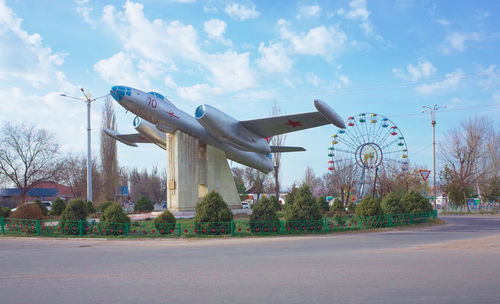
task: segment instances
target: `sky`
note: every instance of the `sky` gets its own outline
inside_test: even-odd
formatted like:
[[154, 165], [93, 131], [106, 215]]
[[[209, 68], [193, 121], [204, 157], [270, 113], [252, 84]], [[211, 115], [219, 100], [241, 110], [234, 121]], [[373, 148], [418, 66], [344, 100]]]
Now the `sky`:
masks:
[[[87, 0], [65, 1], [42, 1], [0, 0], [0, 122], [17, 124], [26, 122], [48, 130], [55, 135], [64, 153], [86, 153], [86, 106], [84, 102], [61, 97], [61, 93], [81, 97], [80, 87], [91, 93], [93, 97], [105, 96], [113, 85], [126, 85], [145, 91], [156, 91], [168, 97], [181, 110], [191, 114], [199, 104], [209, 104], [240, 120], [270, 117], [272, 103], [277, 101], [283, 114], [314, 111], [313, 99], [326, 101], [343, 119], [361, 113], [377, 113], [391, 119], [405, 137], [410, 165], [422, 168], [432, 168], [432, 131], [429, 113], [421, 113], [422, 106], [446, 105], [437, 112], [436, 136], [438, 144], [450, 129], [458, 127], [462, 121], [476, 117], [492, 120], [497, 128], [500, 111], [500, 1], [447, 1], [405, 0], [383, 1], [356, 0], [350, 1], [261, 1], [189, 0], [101, 1]], [[319, 176], [328, 172], [328, 148], [337, 128], [331, 125], [289, 134], [284, 144], [304, 147], [308, 151], [283, 154], [281, 184], [288, 188], [295, 181], [301, 181], [308, 166]], [[166, 167], [166, 152], [154, 145], [142, 145], [135, 149], [118, 143], [119, 166], [145, 168]], [[92, 102], [92, 154], [98, 156], [103, 100]], [[133, 115], [114, 103], [120, 133], [133, 133]]]

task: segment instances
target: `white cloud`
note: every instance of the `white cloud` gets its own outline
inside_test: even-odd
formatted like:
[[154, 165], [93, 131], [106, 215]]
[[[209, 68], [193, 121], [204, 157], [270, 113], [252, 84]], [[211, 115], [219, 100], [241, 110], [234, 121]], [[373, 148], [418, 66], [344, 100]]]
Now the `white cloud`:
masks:
[[140, 73], [136, 68], [133, 58], [128, 54], [120, 52], [107, 59], [102, 59], [94, 65], [94, 69], [100, 76], [103, 79], [110, 84], [116, 84], [133, 86], [148, 87], [150, 86], [150, 81], [144, 75], [144, 73]]
[[[374, 30], [369, 18], [371, 12], [367, 9], [367, 5], [366, 0], [354, 0], [349, 3], [349, 11], [345, 15], [346, 19], [356, 20], [360, 20], [361, 22], [359, 26], [363, 30], [366, 35], [374, 35]], [[375, 38], [381, 39], [381, 35], [376, 35]], [[343, 11], [339, 11], [339, 13], [343, 13]]]
[[450, 25], [450, 22], [448, 20], [444, 19], [434, 19], [434, 23], [435, 22], [445, 27], [446, 27]]
[[436, 73], [436, 69], [430, 61], [422, 59], [418, 61], [417, 66], [410, 64], [406, 66], [406, 73], [400, 69], [394, 68], [393, 73], [398, 77], [404, 79], [413, 81], [417, 81], [423, 78], [428, 78]]
[[339, 77], [337, 77], [341, 84], [341, 85], [346, 86], [350, 85], [350, 80], [348, 76], [341, 74], [339, 75], [337, 76]]
[[198, 84], [188, 87], [177, 87], [177, 95], [184, 100], [198, 102], [207, 102], [214, 95], [220, 94], [220, 90], [212, 87], [207, 84]]
[[255, 78], [253, 72], [250, 68], [249, 61], [249, 53], [244, 53], [240, 54], [230, 51], [228, 51], [222, 54], [207, 55], [204, 62], [205, 67], [212, 73], [211, 79], [216, 86], [228, 91], [237, 91], [255, 86]]
[[[234, 91], [255, 86], [255, 78], [249, 64], [249, 53], [238, 53], [230, 51], [224, 53], [210, 54], [202, 51], [198, 43], [198, 35], [193, 26], [183, 24], [179, 21], [174, 21], [167, 23], [159, 19], [150, 21], [145, 17], [142, 4], [134, 3], [127, 1], [124, 6], [124, 12], [116, 12], [114, 7], [108, 6], [103, 9], [103, 20], [122, 42], [128, 53], [135, 55], [139, 58], [144, 58], [155, 64], [173, 66], [177, 58], [181, 58], [184, 65], [194, 64], [201, 73], [208, 72], [207, 79], [211, 80], [212, 84], [207, 86], [215, 88], [214, 92]], [[226, 26], [224, 21], [213, 19], [204, 25], [207, 34], [215, 38], [222, 38]], [[104, 72], [100, 64], [100, 74], [107, 79], [115, 77]], [[190, 89], [200, 91], [201, 86]], [[145, 81], [146, 77], [138, 76]], [[161, 78], [166, 75], [156, 75]]]
[[212, 39], [222, 43], [222, 44], [226, 45], [230, 45], [232, 44], [230, 40], [226, 40], [224, 37], [227, 25], [224, 21], [218, 19], [214, 19], [212, 18], [204, 23], [204, 29], [208, 36]]
[[316, 87], [320, 85], [321, 80], [318, 77], [318, 76], [311, 72], [310, 72], [306, 74], [306, 81], [310, 84]]
[[289, 30], [286, 21], [281, 18], [278, 22], [280, 29], [281, 38], [289, 41], [293, 48], [293, 52], [297, 54], [312, 55], [317, 55], [325, 57], [328, 60], [332, 60], [333, 57], [342, 51], [347, 40], [346, 34], [340, 29], [333, 27], [326, 28], [325, 26], [321, 26], [311, 29], [306, 33], [296, 33]]
[[262, 43], [261, 43], [258, 50], [262, 57], [256, 60], [257, 65], [263, 70], [269, 73], [277, 72], [278, 73], [287, 73], [291, 70], [293, 63], [291, 59], [288, 55], [282, 43], [272, 43], [267, 47]]
[[430, 95], [436, 93], [442, 93], [448, 91], [448, 90], [458, 86], [464, 77], [464, 73], [459, 68], [455, 72], [446, 74], [444, 80], [437, 82], [428, 84], [424, 84], [416, 87], [416, 91], [421, 94], [426, 95]]
[[2, 1], [0, 1], [0, 50], [0, 79], [6, 79], [26, 81], [30, 85], [39, 88], [43, 86], [59, 89], [73, 87], [66, 79], [66, 75], [59, 68], [64, 62], [67, 53], [54, 53], [51, 48], [44, 45], [42, 36], [37, 33], [30, 34], [21, 27], [22, 19], [18, 18], [14, 12]]
[[304, 18], [311, 17], [318, 17], [321, 11], [321, 8], [317, 5], [312, 5], [310, 6], [303, 6], [299, 7], [299, 12], [297, 16], [299, 18], [306, 17]]
[[75, 2], [77, 5], [77, 13], [80, 14], [85, 22], [91, 24], [91, 25], [95, 25], [95, 21], [90, 18], [90, 14], [93, 10], [94, 9], [88, 6], [89, 2], [89, 0], [75, 0]]
[[453, 49], [460, 51], [464, 51], [465, 49], [465, 45], [467, 41], [480, 41], [481, 39], [480, 35], [477, 33], [459, 33], [453, 32], [455, 33], [448, 34], [445, 39], [445, 45], [443, 49], [444, 54], [445, 53], [450, 53], [450, 50]]
[[256, 11], [255, 3], [248, 7], [246, 5], [234, 3], [229, 5], [226, 5], [226, 6], [224, 11], [231, 17], [239, 20], [254, 19], [258, 18], [260, 14], [260, 12]]

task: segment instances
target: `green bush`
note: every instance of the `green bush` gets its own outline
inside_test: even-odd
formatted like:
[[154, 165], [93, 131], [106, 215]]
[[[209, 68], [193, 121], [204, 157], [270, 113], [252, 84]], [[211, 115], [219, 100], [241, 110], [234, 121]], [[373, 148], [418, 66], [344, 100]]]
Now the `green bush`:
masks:
[[97, 206], [97, 211], [102, 213], [103, 212], [110, 206], [115, 202], [108, 201], [106, 201], [102, 203]]
[[340, 199], [336, 198], [335, 199], [332, 205], [330, 210], [336, 212], [345, 212], [345, 208], [343, 203]]
[[412, 213], [429, 212], [433, 210], [429, 200], [424, 197], [419, 193], [415, 191], [412, 190], [404, 195], [402, 198], [402, 204], [404, 204], [406, 208], [407, 212]]
[[316, 199], [316, 203], [317, 203], [321, 212], [324, 212], [329, 211], [330, 207], [328, 202], [324, 196], [321, 196]]
[[65, 204], [64, 200], [59, 197], [58, 197], [52, 202], [52, 206], [50, 212], [49, 210], [49, 215], [60, 216], [64, 211], [66, 207], [66, 202]]
[[0, 207], [0, 217], [8, 217], [11, 212], [11, 209], [8, 207]]
[[96, 212], [96, 211], [92, 202], [93, 201], [88, 201], [86, 202], [87, 214], [92, 214]]
[[160, 214], [154, 221], [156, 227], [160, 234], [169, 234], [174, 232], [176, 223], [176, 219], [170, 211], [166, 210]]
[[129, 223], [132, 221], [131, 220], [128, 216], [123, 209], [120, 204], [116, 203], [112, 203], [109, 207], [108, 206], [100, 216], [100, 222], [107, 223], [115, 223], [124, 224]]
[[402, 199], [401, 194], [398, 192], [391, 192], [383, 198], [381, 204], [382, 212], [385, 214], [393, 214], [391, 215], [399, 214], [403, 214], [408, 212], [407, 207], [406, 209], [406, 204], [403, 203], [401, 199]]
[[38, 204], [34, 203], [30, 203], [26, 204], [26, 203], [17, 207], [16, 211], [10, 213], [9, 218], [24, 219], [37, 219], [41, 220], [45, 218], [44, 214], [43, 213]]
[[382, 214], [382, 211], [380, 205], [380, 200], [369, 195], [365, 195], [367, 196], [363, 197], [356, 208], [355, 215], [358, 216], [373, 216]]
[[355, 203], [351, 202], [347, 205], [347, 207], [349, 212], [354, 213], [355, 213], [355, 212], [357, 205]]
[[321, 220], [322, 216], [319, 207], [314, 198], [307, 184], [303, 184], [297, 191], [294, 197], [293, 203], [286, 208], [285, 215], [285, 219], [287, 222], [296, 221], [302, 221]]
[[274, 205], [275, 210], [277, 211], [281, 211], [282, 209], [282, 208], [281, 204], [280, 204], [278, 199], [274, 196], [271, 196], [269, 199], [270, 202], [273, 207]]
[[77, 226], [77, 221], [82, 221], [84, 232], [87, 225], [86, 217], [87, 215], [87, 209], [85, 205], [85, 201], [80, 198], [76, 198], [78, 199], [73, 199], [69, 201], [60, 217], [59, 223], [62, 227], [63, 233], [70, 234], [79, 234], [79, 223]]
[[131, 220], [125, 212], [119, 203], [113, 203], [105, 209], [100, 215], [100, 223], [101, 229], [105, 227], [106, 234], [118, 235], [125, 234], [128, 228], [128, 226], [131, 222]]
[[61, 215], [60, 220], [61, 221], [77, 221], [81, 220], [86, 221], [87, 211], [84, 200], [80, 198], [76, 198], [78, 199], [73, 199], [69, 201]]
[[134, 207], [134, 212], [150, 212], [154, 210], [154, 204], [148, 197], [142, 196], [135, 202]]
[[197, 232], [208, 234], [225, 234], [230, 233], [230, 228], [231, 224], [229, 222], [233, 219], [233, 215], [227, 204], [220, 195], [220, 194], [215, 191], [211, 191], [197, 203], [195, 210], [197, 211], [194, 219], [197, 224], [196, 226]]
[[47, 207], [43, 204], [41, 200], [37, 199], [33, 202], [38, 205], [44, 216], [47, 216], [49, 211], [48, 211]]
[[[252, 208], [252, 213], [249, 218], [249, 222], [278, 222], [279, 218], [277, 214], [277, 211], [271, 199], [266, 198], [268, 197], [263, 197], [257, 201], [254, 205], [253, 210]], [[270, 197], [273, 198], [275, 197]]]

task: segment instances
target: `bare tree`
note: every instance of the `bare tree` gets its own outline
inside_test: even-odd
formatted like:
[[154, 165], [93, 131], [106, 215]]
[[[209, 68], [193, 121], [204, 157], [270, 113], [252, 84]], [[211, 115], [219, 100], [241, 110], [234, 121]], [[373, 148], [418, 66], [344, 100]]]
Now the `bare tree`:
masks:
[[245, 194], [246, 192], [246, 187], [244, 181], [245, 170], [243, 168], [239, 167], [232, 167], [231, 170], [236, 187], [239, 194]]
[[331, 187], [333, 190], [335, 195], [340, 197], [340, 200], [345, 204], [349, 203], [351, 198], [350, 194], [355, 190], [354, 188], [357, 181], [356, 177], [358, 176], [360, 169], [354, 161], [339, 161], [332, 164], [333, 169], [331, 173]]
[[21, 190], [21, 202], [25, 201], [28, 191], [42, 181], [53, 179], [57, 171], [59, 164], [58, 160], [59, 146], [56, 142], [54, 135], [43, 129], [37, 130], [33, 125], [25, 124], [14, 126], [8, 123], [0, 130], [0, 174], [15, 184], [17, 188]]
[[[71, 155], [73, 154], [67, 154], [62, 161], [56, 176], [56, 180], [70, 188], [73, 196], [77, 198], [82, 198], [86, 196], [87, 180], [87, 156], [83, 154]], [[97, 160], [92, 158], [92, 176], [93, 198], [88, 199], [96, 202], [98, 198], [98, 193], [100, 192], [102, 185], [102, 180], [101, 173], [97, 164]]]
[[313, 169], [312, 168], [308, 166], [306, 169], [303, 180], [303, 183], [307, 184], [311, 190], [311, 191], [315, 197], [316, 196], [323, 195], [325, 191], [323, 190], [324, 186], [322, 181], [321, 178], [317, 177], [316, 176]]
[[[275, 197], [279, 200], [280, 188], [280, 182], [281, 156], [281, 152], [273, 152], [273, 165], [274, 167], [273, 171], [274, 183]], [[276, 146], [282, 146], [286, 139], [286, 134], [279, 134], [281, 135], [276, 135], [271, 138], [271, 145]], [[277, 116], [281, 115], [281, 109], [279, 105], [275, 99], [271, 109], [271, 116]]]
[[[112, 201], [114, 200], [116, 189], [119, 183], [118, 171], [117, 150], [116, 140], [106, 135], [101, 129], [101, 149], [102, 179], [103, 185], [101, 194], [102, 200]], [[102, 115], [102, 128], [106, 128], [116, 130], [117, 128], [113, 105], [110, 98], [108, 96], [103, 104]]]
[[247, 184], [250, 189], [250, 192], [255, 193], [257, 196], [257, 200], [259, 199], [261, 194], [265, 192], [267, 185], [268, 180], [268, 176], [265, 174], [253, 168], [247, 167], [246, 166], [244, 173], [244, 177]]
[[159, 174], [156, 166], [154, 166], [151, 174], [145, 169], [139, 172], [137, 168], [133, 168], [130, 173], [129, 177], [131, 186], [130, 196], [133, 201], [137, 201], [141, 196], [147, 197], [156, 202], [160, 202], [164, 200], [166, 196], [166, 188], [162, 184], [162, 178]]
[[492, 124], [488, 119], [476, 117], [461, 123], [461, 129], [451, 129], [445, 137], [444, 142], [441, 146], [440, 158], [444, 161], [445, 168], [442, 172], [441, 177], [443, 177], [445, 191], [449, 192], [458, 193], [462, 196], [461, 202], [465, 203], [469, 212], [470, 210], [467, 203], [467, 199], [478, 180], [489, 170], [481, 165], [484, 161], [487, 155], [485, 147], [487, 138], [491, 136]]

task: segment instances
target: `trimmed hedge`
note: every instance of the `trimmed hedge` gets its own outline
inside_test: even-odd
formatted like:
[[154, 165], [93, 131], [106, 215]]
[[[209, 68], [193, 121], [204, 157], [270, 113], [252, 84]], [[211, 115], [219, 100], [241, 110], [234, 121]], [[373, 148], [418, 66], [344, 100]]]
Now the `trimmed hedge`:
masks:
[[367, 195], [363, 197], [356, 208], [355, 214], [357, 217], [366, 216], [374, 216], [382, 214], [382, 210], [380, 206], [380, 199], [372, 197], [373, 196]]
[[143, 196], [139, 198], [134, 205], [134, 212], [150, 212], [154, 210], [154, 203], [147, 197]]
[[318, 205], [315, 200], [309, 187], [307, 184], [303, 184], [297, 191], [294, 196], [292, 205], [287, 206], [285, 213], [285, 218], [286, 222], [298, 221], [311, 220], [321, 220], [322, 216]]
[[170, 211], [166, 210], [160, 214], [154, 221], [156, 229], [157, 229], [160, 234], [169, 234], [174, 232], [175, 231], [176, 219]]
[[59, 197], [58, 197], [52, 202], [52, 206], [50, 212], [49, 210], [49, 215], [60, 216], [64, 211], [66, 207], [66, 202], [65, 204], [64, 200]]

